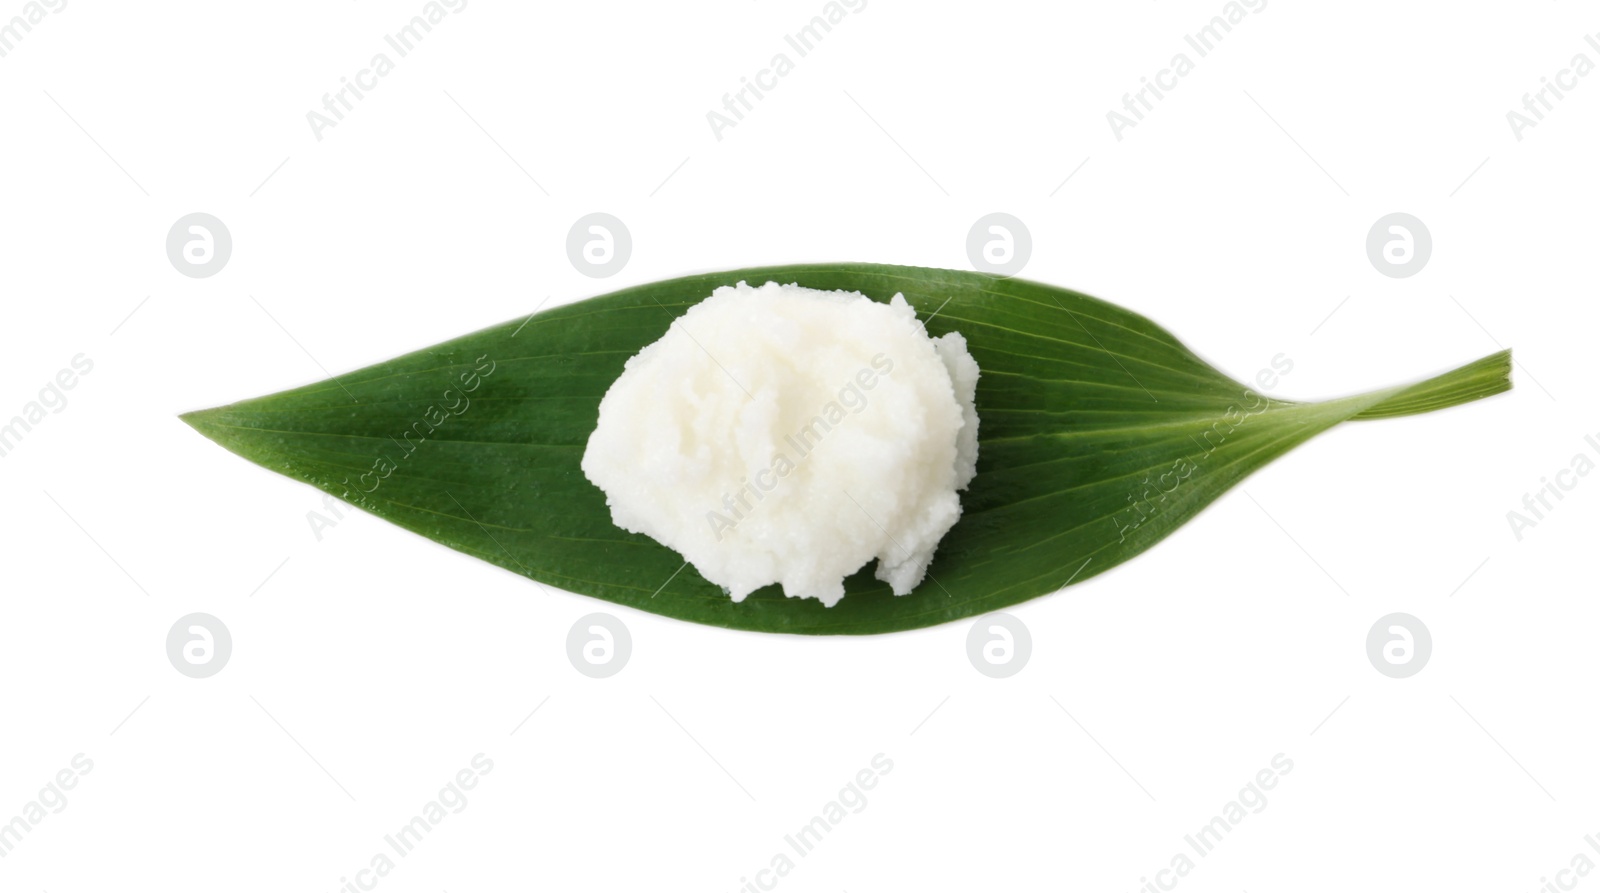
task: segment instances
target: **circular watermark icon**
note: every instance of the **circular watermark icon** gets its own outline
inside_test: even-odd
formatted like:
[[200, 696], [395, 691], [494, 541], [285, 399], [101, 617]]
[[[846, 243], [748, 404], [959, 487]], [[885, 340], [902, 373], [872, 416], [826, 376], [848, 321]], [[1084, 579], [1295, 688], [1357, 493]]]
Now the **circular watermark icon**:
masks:
[[204, 213], [191, 213], [180, 218], [169, 230], [166, 241], [167, 254], [174, 268], [184, 275], [193, 278], [205, 278], [216, 274], [226, 265], [231, 255], [231, 234], [225, 225], [215, 216]]
[[621, 671], [627, 663], [631, 654], [631, 637], [627, 628], [619, 618], [606, 613], [594, 613], [580, 618], [571, 628], [567, 637], [567, 651], [569, 659], [577, 671], [592, 678], [607, 678]]
[[573, 224], [568, 233], [566, 243], [568, 257], [574, 268], [584, 275], [594, 278], [606, 278], [621, 271], [631, 256], [631, 235], [625, 224], [615, 216], [606, 213], [596, 212], [581, 217]]
[[966, 244], [969, 261], [977, 271], [1003, 277], [1015, 276], [1023, 269], [1031, 255], [1031, 235], [1025, 224], [1013, 215], [997, 212], [980, 217], [973, 225], [967, 236]]
[[192, 613], [177, 620], [167, 634], [166, 649], [170, 662], [182, 674], [195, 678], [207, 678], [221, 671], [230, 658], [232, 647], [231, 634], [222, 621], [212, 615], [204, 613]]
[[1404, 213], [1392, 213], [1382, 217], [1373, 224], [1366, 238], [1367, 255], [1374, 268], [1383, 275], [1394, 278], [1405, 278], [1415, 275], [1425, 267], [1431, 255], [1432, 245], [1431, 235], [1425, 224], [1415, 216]]
[[1370, 629], [1366, 641], [1367, 654], [1374, 667], [1382, 674], [1395, 678], [1405, 678], [1420, 672], [1430, 659], [1432, 648], [1431, 633], [1421, 620], [1411, 614], [1393, 613], [1380, 618]]
[[994, 613], [979, 618], [970, 629], [967, 639], [967, 654], [974, 668], [984, 675], [994, 678], [1005, 678], [1016, 674], [1024, 668], [1031, 656], [1031, 636], [1025, 624], [1015, 616], [1003, 613]]

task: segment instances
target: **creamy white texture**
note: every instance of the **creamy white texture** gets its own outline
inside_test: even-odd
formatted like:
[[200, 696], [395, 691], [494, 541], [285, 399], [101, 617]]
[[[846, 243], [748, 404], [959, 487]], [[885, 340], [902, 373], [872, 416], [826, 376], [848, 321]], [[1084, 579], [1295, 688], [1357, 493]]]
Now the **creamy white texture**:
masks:
[[901, 294], [882, 304], [855, 292], [827, 292], [770, 282], [756, 289], [743, 283], [720, 288], [673, 323], [666, 335], [631, 358], [600, 404], [599, 419], [581, 463], [586, 477], [604, 492], [616, 525], [649, 536], [681, 553], [706, 579], [724, 587], [737, 602], [764, 585], [781, 582], [786, 595], [838, 603], [845, 578], [876, 557], [878, 577], [903, 596], [921, 582], [939, 541], [961, 516], [959, 496], [975, 474], [978, 423], [974, 400], [979, 370], [958, 332], [932, 339]]

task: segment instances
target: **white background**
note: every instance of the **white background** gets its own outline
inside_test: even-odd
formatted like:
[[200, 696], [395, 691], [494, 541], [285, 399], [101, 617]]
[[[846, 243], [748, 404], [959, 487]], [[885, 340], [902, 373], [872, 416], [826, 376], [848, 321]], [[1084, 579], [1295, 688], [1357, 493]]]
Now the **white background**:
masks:
[[[1519, 541], [1505, 517], [1600, 434], [1594, 403], [1597, 75], [1585, 79], [1519, 142], [1505, 115], [1587, 46], [1600, 21], [1583, 3], [1272, 3], [1250, 15], [1120, 142], [1105, 117], [1225, 5], [1218, 0], [1107, 4], [869, 2], [844, 20], [719, 142], [705, 118], [823, 8], [821, 0], [729, 0], [700, 4], [470, 4], [444, 21], [320, 142], [305, 119], [424, 5], [418, 0], [332, 4], [72, 3], [0, 58], [1, 418], [17, 413], [78, 353], [95, 367], [0, 463], [5, 585], [0, 603], [0, 822], [18, 813], [79, 752], [95, 767], [0, 863], [0, 890], [338, 890], [478, 752], [495, 768], [377, 890], [738, 890], [877, 753], [894, 769], [777, 888], [789, 891], [1058, 888], [1133, 892], [1280, 752], [1295, 768], [1177, 888], [1188, 890], [1536, 890], [1600, 834], [1600, 773], [1594, 759], [1597, 475], [1585, 479]], [[1031, 663], [1009, 680], [982, 677], [966, 659], [967, 623], [867, 639], [786, 638], [700, 627], [556, 593], [354, 511], [316, 539], [307, 520], [322, 494], [229, 455], [182, 424], [176, 414], [298, 385], [566, 301], [696, 271], [826, 259], [966, 267], [966, 230], [992, 210], [1025, 220], [1035, 246], [1024, 276], [1097, 294], [1150, 316], [1241, 380], [1285, 352], [1295, 363], [1276, 396], [1322, 398], [1415, 379], [1513, 345], [1519, 361], [1513, 393], [1431, 416], [1340, 426], [1259, 473], [1149, 553], [1085, 584], [1014, 608], [1033, 636]], [[218, 215], [235, 239], [232, 261], [212, 279], [180, 277], [163, 253], [167, 228], [193, 210]], [[632, 229], [634, 256], [611, 280], [581, 277], [564, 254], [567, 227], [590, 211], [614, 213]], [[214, 613], [233, 631], [232, 661], [209, 680], [180, 676], [163, 651], [168, 627], [192, 610]], [[1434, 235], [1432, 261], [1410, 279], [1380, 277], [1363, 249], [1368, 227], [1393, 210], [1418, 215]], [[564, 639], [577, 617], [610, 611], [632, 630], [633, 659], [616, 677], [590, 680], [569, 665]], [[1363, 647], [1376, 618], [1411, 612], [1433, 631], [1432, 661], [1408, 680], [1379, 675]]]

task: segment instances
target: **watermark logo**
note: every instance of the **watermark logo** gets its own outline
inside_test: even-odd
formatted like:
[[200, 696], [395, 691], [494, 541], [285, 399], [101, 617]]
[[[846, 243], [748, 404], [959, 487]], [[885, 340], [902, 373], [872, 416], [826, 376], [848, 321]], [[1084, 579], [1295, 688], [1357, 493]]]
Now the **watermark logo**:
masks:
[[626, 626], [618, 617], [605, 613], [594, 613], [580, 618], [571, 628], [567, 637], [567, 651], [570, 662], [579, 673], [594, 678], [607, 678], [621, 672], [631, 656], [631, 636]]
[[1294, 361], [1282, 352], [1270, 359], [1270, 368], [1262, 367], [1253, 379], [1260, 392], [1248, 390], [1242, 392], [1245, 399], [1232, 405], [1193, 441], [1202, 450], [1191, 457], [1179, 457], [1166, 471], [1152, 470], [1125, 498], [1129, 506], [1109, 516], [1117, 528], [1120, 542], [1171, 505], [1180, 504], [1177, 496], [1169, 506], [1168, 498], [1197, 471], [1202, 469], [1204, 463], [1253, 417], [1267, 411], [1275, 402], [1264, 394], [1278, 386], [1282, 377], [1292, 373]]
[[785, 435], [784, 443], [790, 450], [778, 450], [767, 466], [740, 480], [740, 487], [732, 494], [723, 494], [722, 507], [726, 513], [708, 509], [705, 520], [718, 543], [754, 512], [757, 506], [818, 449], [825, 437], [848, 419], [848, 415], [860, 415], [869, 405], [868, 392], [877, 387], [881, 376], [889, 375], [894, 367], [893, 360], [881, 353], [872, 357], [870, 368], [864, 366], [838, 390], [835, 397], [805, 424], [793, 433]]
[[[1575, 453], [1571, 459], [1567, 468], [1560, 469], [1551, 476], [1541, 477], [1541, 487], [1524, 495], [1522, 503], [1523, 513], [1514, 509], [1507, 512], [1506, 517], [1511, 531], [1519, 543], [1524, 537], [1524, 531], [1531, 529], [1544, 521], [1569, 492], [1573, 491], [1584, 478], [1597, 467], [1595, 460], [1585, 453]], [[1600, 438], [1593, 434], [1584, 436], [1586, 444], [1596, 455], [1600, 455]]]
[[783, 38], [786, 50], [775, 53], [769, 60], [768, 64], [750, 76], [741, 77], [739, 89], [723, 94], [720, 108], [708, 110], [706, 119], [716, 142], [722, 141], [724, 132], [744, 121], [746, 116], [796, 68], [796, 60], [805, 58], [852, 12], [859, 13], [867, 7], [867, 0], [830, 0], [821, 11], [793, 33], [785, 34]]
[[366, 867], [339, 879], [339, 893], [354, 893], [372, 890], [398, 866], [397, 859], [407, 858], [449, 816], [459, 814], [467, 808], [469, 801], [467, 793], [477, 787], [484, 776], [493, 773], [494, 761], [481, 752], [472, 757], [468, 766], [462, 768], [415, 814], [396, 831], [383, 835], [385, 847], [373, 853]]
[[[467, 395], [478, 389], [484, 379], [492, 375], [497, 367], [497, 362], [485, 354], [477, 357], [471, 369], [458, 373], [454, 386], [443, 390], [444, 401], [429, 405], [418, 421], [401, 433], [401, 438], [388, 437], [398, 451], [377, 456], [368, 471], [360, 475], [353, 485], [347, 476], [340, 481], [344, 487], [354, 487], [362, 493], [369, 494], [376, 491], [384, 480], [401, 467], [440, 428], [469, 409], [472, 401]], [[319, 522], [308, 515], [314, 533], [320, 535]], [[322, 526], [334, 526], [331, 521]], [[347, 489], [343, 495], [350, 497]]]
[[[1539, 877], [1541, 885], [1538, 889], [1538, 893], [1558, 893], [1558, 891], [1570, 891], [1576, 888], [1581, 880], [1595, 870], [1596, 860], [1581, 849], [1570, 857], [1567, 867], [1552, 873], [1553, 878], [1548, 875]], [[1600, 834], [1588, 834], [1583, 839], [1583, 843], [1596, 853], [1600, 853]]]
[[228, 228], [215, 216], [199, 212], [186, 215], [175, 222], [167, 234], [166, 247], [169, 260], [178, 272], [192, 278], [207, 278], [221, 271], [231, 256], [232, 240]]
[[1183, 838], [1184, 847], [1174, 852], [1166, 867], [1139, 879], [1138, 893], [1155, 893], [1174, 890], [1200, 864], [1197, 860], [1208, 858], [1222, 842], [1250, 816], [1262, 813], [1269, 804], [1268, 792], [1276, 788], [1284, 777], [1293, 772], [1295, 762], [1284, 753], [1278, 753], [1207, 822]]
[[1431, 634], [1420, 619], [1405, 613], [1392, 613], [1381, 618], [1371, 627], [1366, 640], [1366, 649], [1370, 661], [1377, 671], [1392, 678], [1407, 678], [1421, 671], [1430, 658], [1432, 649]]
[[969, 660], [978, 672], [992, 678], [1005, 678], [1018, 674], [1028, 663], [1032, 651], [1031, 635], [1025, 624], [1015, 616], [1003, 613], [994, 613], [979, 618], [970, 629], [966, 644]]
[[1031, 255], [1031, 235], [1025, 224], [1013, 215], [996, 212], [980, 217], [968, 232], [966, 243], [968, 258], [974, 269], [980, 272], [1003, 277], [1015, 276], [1023, 269]]
[[1431, 235], [1425, 224], [1413, 215], [1398, 212], [1386, 215], [1374, 223], [1367, 236], [1366, 247], [1369, 260], [1378, 272], [1392, 278], [1407, 278], [1420, 272], [1430, 260], [1432, 246]]
[[[1581, 84], [1581, 80], [1596, 70], [1596, 64], [1588, 54], [1580, 51], [1570, 58], [1568, 66], [1557, 71], [1553, 77], [1541, 77], [1541, 85], [1537, 90], [1523, 94], [1520, 109], [1513, 108], [1505, 114], [1515, 141], [1522, 142], [1526, 130], [1536, 127], [1567, 95]], [[1590, 50], [1600, 53], [1600, 33], [1584, 35], [1584, 39]]]
[[320, 110], [312, 108], [305, 115], [315, 141], [322, 142], [326, 130], [337, 127], [366, 95], [377, 88], [383, 79], [394, 71], [397, 59], [405, 58], [447, 17], [447, 13], [459, 13], [467, 7], [467, 0], [430, 0], [423, 8], [421, 14], [414, 16], [393, 33], [383, 35], [384, 45], [395, 54], [392, 58], [387, 51], [376, 52], [370, 59], [367, 66], [357, 71], [353, 76], [340, 78], [340, 86], [335, 90], [324, 93]]
[[885, 776], [892, 773], [894, 766], [892, 759], [882, 752], [876, 754], [813, 816], [796, 831], [786, 834], [783, 839], [784, 846], [773, 853], [766, 867], [740, 878], [738, 893], [759, 893], [773, 890], [798, 866], [799, 861], [809, 857], [823, 840], [849, 816], [863, 812], [869, 804], [868, 792], [877, 787]]
[[327, 514], [314, 510], [308, 511], [306, 516], [309, 527], [316, 540], [321, 543], [323, 536], [323, 530], [337, 526], [340, 521], [344, 520], [345, 503], [330, 493], [324, 495], [322, 503]]
[[1195, 70], [1197, 62], [1212, 53], [1235, 28], [1247, 20], [1248, 15], [1263, 11], [1267, 5], [1266, 0], [1230, 0], [1221, 11], [1194, 32], [1182, 36], [1186, 49], [1172, 54], [1167, 65], [1148, 77], [1141, 77], [1138, 90], [1123, 94], [1121, 108], [1108, 110], [1106, 119], [1115, 139], [1121, 143], [1126, 131], [1135, 127], [1172, 91]]
[[24, 804], [20, 812], [8, 821], [0, 820], [0, 859], [8, 856], [34, 828], [44, 821], [49, 815], [62, 813], [68, 806], [67, 792], [76, 787], [83, 776], [90, 774], [94, 767], [94, 762], [81, 752], [72, 757], [68, 766], [58, 771], [47, 784], [38, 791], [34, 798]]
[[65, 391], [76, 387], [81, 376], [87, 376], [93, 369], [93, 361], [80, 352], [70, 360], [70, 368], [62, 367], [52, 379], [46, 381], [35, 399], [24, 405], [19, 413], [8, 420], [0, 415], [0, 459], [14, 451], [28, 433], [48, 418], [48, 414], [58, 414], [68, 406], [68, 400]]
[[33, 26], [46, 21], [46, 13], [59, 13], [67, 7], [67, 0], [35, 0], [24, 5], [21, 13], [7, 20], [0, 20], [0, 58], [4, 58], [10, 54], [23, 39], [25, 35], [32, 32]]
[[207, 678], [221, 671], [230, 658], [232, 648], [231, 633], [221, 620], [207, 613], [192, 613], [181, 618], [170, 628], [166, 641], [167, 655], [174, 668], [184, 675], [194, 678]]
[[578, 219], [568, 231], [566, 245], [569, 261], [578, 272], [592, 278], [607, 278], [621, 271], [630, 259], [632, 247], [631, 235], [627, 227], [620, 219], [607, 213], [595, 212]]

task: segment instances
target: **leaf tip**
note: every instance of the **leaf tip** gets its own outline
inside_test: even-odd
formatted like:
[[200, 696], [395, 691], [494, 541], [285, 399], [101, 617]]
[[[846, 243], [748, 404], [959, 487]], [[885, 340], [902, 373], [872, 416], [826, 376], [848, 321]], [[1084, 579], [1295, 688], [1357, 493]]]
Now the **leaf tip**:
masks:
[[1511, 378], [1512, 365], [1510, 349], [1503, 349], [1470, 363], [1389, 394], [1385, 399], [1351, 417], [1357, 420], [1375, 419], [1418, 414], [1456, 406], [1509, 391], [1513, 386]]
[[215, 442], [220, 442], [218, 430], [220, 426], [217, 416], [220, 408], [210, 408], [178, 414], [179, 419], [205, 437]]

